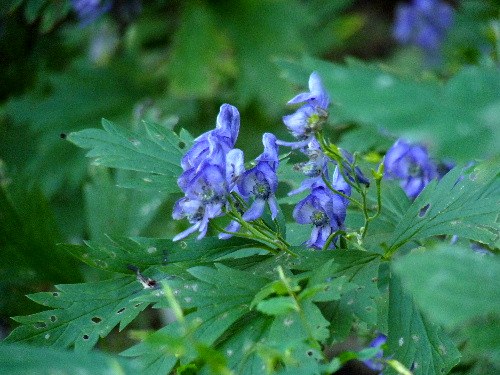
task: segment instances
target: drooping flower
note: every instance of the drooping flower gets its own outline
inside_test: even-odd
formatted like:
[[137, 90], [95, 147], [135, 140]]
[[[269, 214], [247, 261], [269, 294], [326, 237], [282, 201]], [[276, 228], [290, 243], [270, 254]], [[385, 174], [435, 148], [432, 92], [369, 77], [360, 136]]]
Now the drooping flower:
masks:
[[246, 199], [253, 197], [254, 200], [249, 208], [243, 215], [243, 219], [247, 221], [252, 221], [262, 216], [266, 203], [268, 204], [270, 209], [272, 218], [275, 219], [278, 214], [278, 204], [275, 195], [278, 184], [278, 179], [276, 173], [279, 164], [278, 151], [278, 147], [276, 143], [276, 137], [270, 133], [264, 133], [263, 138], [264, 152], [255, 159], [257, 163], [254, 167], [243, 173], [237, 184], [239, 193]]
[[413, 0], [411, 4], [399, 5], [396, 11], [396, 18], [394, 28], [394, 37], [399, 43], [414, 45], [420, 48], [425, 52], [428, 59], [434, 59], [438, 56], [443, 41], [447, 33], [453, 22], [454, 9], [446, 3], [440, 0]]
[[359, 167], [357, 166], [354, 167], [354, 172], [351, 166], [354, 162], [354, 157], [351, 153], [344, 149], [339, 148], [343, 157], [347, 162], [343, 162], [343, 166], [347, 175], [351, 181], [356, 182], [363, 184], [369, 188], [370, 182], [364, 175]]
[[387, 336], [381, 333], [374, 339], [370, 342], [369, 347], [374, 348], [379, 348], [379, 350], [375, 356], [375, 357], [371, 359], [365, 360], [363, 362], [366, 366], [375, 371], [381, 372], [384, 368], [384, 364], [381, 360], [383, 357], [383, 351], [382, 346], [387, 342]]
[[[318, 249], [322, 249], [330, 235], [336, 231], [343, 228], [343, 224], [345, 220], [347, 207], [349, 201], [344, 197], [332, 191], [323, 184], [318, 183], [312, 187], [310, 194], [296, 205], [293, 214], [294, 219], [300, 224], [314, 224], [310, 239], [306, 243], [307, 246]], [[339, 172], [337, 167], [334, 172], [332, 180], [332, 185], [334, 189], [341, 192], [347, 196], [351, 195], [351, 189], [350, 185], [346, 183]], [[333, 240], [330, 247], [333, 247]]]
[[303, 151], [310, 159], [306, 162], [295, 165], [295, 169], [300, 170], [307, 178], [302, 181], [300, 187], [287, 193], [289, 196], [301, 193], [302, 192], [315, 186], [323, 184], [323, 176], [328, 180], [328, 166], [329, 158], [323, 153], [319, 144], [314, 137]]
[[207, 231], [209, 220], [221, 215], [227, 202], [227, 195], [235, 188], [237, 180], [244, 170], [243, 163], [243, 154], [241, 150], [233, 149], [239, 132], [240, 118], [238, 110], [229, 104], [223, 104], [217, 117], [216, 128], [203, 134], [194, 140], [194, 144], [181, 160], [181, 166], [184, 171], [178, 179], [178, 184], [185, 196], [176, 202], [172, 215], [175, 220], [186, 218], [193, 225], [183, 232], [174, 237], [174, 241], [179, 240], [196, 231], [200, 232], [198, 239], [204, 237]]
[[410, 199], [414, 199], [432, 179], [437, 177], [436, 167], [429, 156], [426, 148], [417, 144], [411, 144], [400, 138], [387, 152], [384, 163], [385, 167], [384, 178], [400, 180], [400, 185]]
[[328, 116], [329, 96], [324, 88], [319, 75], [316, 71], [310, 75], [309, 82], [309, 92], [300, 93], [289, 101], [287, 104], [291, 105], [298, 104], [303, 104], [295, 113], [283, 117], [283, 121], [285, 125], [291, 133], [298, 141], [292, 142], [276, 141], [279, 145], [288, 146], [294, 148], [298, 148], [306, 146], [311, 140], [316, 132], [320, 131]]

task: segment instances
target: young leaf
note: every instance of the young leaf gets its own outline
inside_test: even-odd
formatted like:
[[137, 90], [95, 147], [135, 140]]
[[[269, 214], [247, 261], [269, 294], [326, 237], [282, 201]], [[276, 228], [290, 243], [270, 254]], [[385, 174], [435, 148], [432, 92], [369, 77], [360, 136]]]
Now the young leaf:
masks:
[[[448, 373], [451, 368], [459, 362], [460, 354], [451, 340], [440, 327], [426, 319], [415, 305], [413, 299], [403, 291], [399, 277], [393, 274], [390, 280], [388, 331], [388, 349], [384, 352], [384, 356], [395, 359], [400, 362], [406, 367], [413, 370], [414, 375], [435, 375]], [[391, 374], [395, 372], [391, 369], [387, 369], [384, 373]]]
[[142, 373], [142, 368], [128, 360], [116, 356], [108, 355], [99, 352], [83, 353], [77, 353], [59, 349], [51, 348], [43, 348], [19, 344], [0, 344], [0, 373], [12, 375], [41, 374], [63, 374], [74, 375], [87, 373], [97, 375], [108, 375], [112, 374], [131, 375]]
[[411, 293], [420, 309], [433, 321], [449, 328], [456, 328], [461, 326], [476, 317], [485, 317], [489, 314], [498, 314], [500, 310], [500, 282], [498, 278], [500, 274], [500, 261], [497, 257], [480, 254], [468, 249], [461, 248], [457, 246], [442, 245], [437, 249], [420, 253], [410, 254], [397, 260], [393, 265], [393, 269], [400, 278], [405, 289]]
[[124, 186], [161, 191], [170, 193], [178, 191], [176, 181], [182, 170], [180, 163], [183, 153], [180, 146], [185, 145], [173, 131], [152, 123], [144, 122], [145, 134], [135, 134], [125, 129], [120, 128], [109, 121], [102, 119], [103, 130], [99, 129], [88, 129], [68, 134], [67, 139], [81, 148], [90, 149], [86, 156], [94, 159], [93, 164], [115, 168], [140, 172], [140, 178], [134, 178], [122, 184]]
[[500, 200], [491, 185], [498, 184], [498, 175], [500, 163], [500, 157], [477, 165], [471, 173], [464, 176], [461, 168], [457, 167], [444, 176], [440, 182], [433, 181], [423, 190], [406, 212], [394, 232], [389, 244], [388, 254], [395, 252], [397, 248], [411, 240], [416, 240], [442, 234], [456, 235], [488, 244], [493, 243], [498, 237], [500, 226], [496, 219], [500, 208]]
[[80, 284], [60, 285], [56, 286], [57, 291], [32, 294], [28, 297], [38, 303], [53, 309], [26, 316], [20, 316], [12, 318], [23, 325], [13, 330], [5, 342], [18, 342], [34, 344], [40, 346], [50, 346], [66, 348], [74, 345], [75, 349], [79, 351], [86, 351], [92, 349], [100, 337], [105, 337], [116, 325], [120, 323], [120, 330], [129, 324], [149, 304], [134, 299], [151, 291], [144, 289], [135, 277], [127, 276], [99, 282]]

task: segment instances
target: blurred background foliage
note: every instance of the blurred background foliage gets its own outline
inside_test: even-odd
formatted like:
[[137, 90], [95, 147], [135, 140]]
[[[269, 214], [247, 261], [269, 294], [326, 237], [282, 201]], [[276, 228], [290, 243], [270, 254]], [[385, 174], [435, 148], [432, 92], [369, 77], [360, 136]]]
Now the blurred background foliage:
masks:
[[122, 6], [88, 23], [78, 19], [69, 0], [11, 0], [0, 3], [0, 289], [0, 319], [5, 329], [12, 328], [8, 316], [31, 313], [38, 308], [23, 295], [52, 288], [52, 284], [100, 279], [104, 276], [79, 265], [55, 244], [62, 242], [80, 243], [84, 240], [103, 240], [103, 236], [170, 235], [177, 229], [170, 219], [172, 201], [177, 198], [116, 187], [124, 176], [90, 164], [82, 151], [62, 139], [66, 133], [99, 126], [103, 117], [135, 132], [144, 119], [177, 131], [183, 127], [195, 136], [212, 127], [220, 104], [226, 102], [237, 105], [243, 117], [238, 145], [252, 157], [260, 153], [260, 133], [271, 131], [284, 140], [288, 137], [280, 118], [289, 112], [285, 103], [305, 84], [312, 69], [320, 72], [332, 97], [330, 137], [348, 149], [366, 154], [381, 154], [399, 135], [426, 143], [434, 156], [463, 163], [495, 153], [500, 141], [500, 83], [498, 71], [500, 32], [498, 0], [467, 0], [451, 2], [457, 13], [444, 46], [440, 65], [427, 66], [420, 50], [396, 45], [391, 33], [397, 1], [311, 0], [235, 0], [143, 1], [139, 14], [126, 14], [126, 1], [118, 1]]

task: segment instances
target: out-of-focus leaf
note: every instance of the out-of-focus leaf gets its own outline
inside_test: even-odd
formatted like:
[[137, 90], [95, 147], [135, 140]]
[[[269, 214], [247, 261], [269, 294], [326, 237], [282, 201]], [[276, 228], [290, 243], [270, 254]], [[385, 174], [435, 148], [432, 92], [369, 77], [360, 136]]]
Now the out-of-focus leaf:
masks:
[[395, 262], [394, 270], [399, 276], [405, 289], [411, 293], [420, 309], [428, 315], [431, 320], [449, 328], [456, 328], [466, 323], [476, 317], [485, 317], [489, 314], [500, 314], [500, 281], [498, 277], [500, 273], [500, 261], [497, 256], [481, 254], [458, 246], [443, 245], [437, 249], [405, 256]]
[[141, 368], [126, 359], [104, 354], [99, 352], [85, 353], [78, 353], [50, 348], [43, 348], [19, 344], [0, 344], [0, 372], [3, 374], [15, 375], [38, 374], [53, 374], [76, 375], [85, 373], [99, 375], [131, 375], [140, 373]]
[[[401, 77], [383, 67], [352, 60], [348, 60], [346, 66], [305, 57], [301, 62], [278, 61], [284, 76], [293, 83], [305, 86], [310, 73], [315, 70], [320, 74], [332, 100], [330, 115], [334, 122], [354, 121], [365, 127], [370, 127], [414, 140], [422, 141], [430, 146], [432, 154], [464, 162], [495, 152], [500, 139], [500, 76], [496, 68], [474, 67], [465, 67], [443, 86], [438, 80], [418, 81]], [[362, 148], [365, 141], [360, 137], [358, 145]]]

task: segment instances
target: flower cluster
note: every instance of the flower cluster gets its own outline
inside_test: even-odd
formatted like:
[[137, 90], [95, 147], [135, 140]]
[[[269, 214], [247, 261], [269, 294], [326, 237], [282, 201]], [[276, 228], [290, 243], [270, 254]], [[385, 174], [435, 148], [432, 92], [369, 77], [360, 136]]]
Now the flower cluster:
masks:
[[403, 44], [409, 44], [414, 45], [422, 49], [430, 60], [439, 55], [439, 50], [448, 30], [452, 24], [453, 20], [454, 11], [452, 7], [446, 3], [440, 0], [414, 0], [411, 4], [399, 6], [396, 11], [396, 19], [394, 29], [394, 36], [397, 41]]
[[431, 180], [438, 177], [437, 167], [430, 158], [425, 147], [417, 144], [411, 144], [404, 140], [398, 139], [394, 145], [388, 150], [385, 159], [385, 172], [384, 177], [387, 179], [393, 179], [400, 180], [400, 185], [410, 199], [415, 199], [418, 195]]
[[[314, 249], [333, 248], [337, 234], [343, 229], [352, 188], [363, 184], [368, 186], [369, 182], [356, 165], [354, 156], [340, 148], [333, 161], [324, 152], [316, 137], [328, 115], [329, 98], [318, 74], [313, 72], [309, 80], [309, 92], [302, 93], [293, 98], [288, 104], [303, 104], [294, 114], [283, 117], [283, 122], [296, 138], [296, 142], [279, 141], [272, 133], [263, 134], [264, 151], [256, 158], [252, 168], [245, 170], [243, 151], [234, 148], [239, 131], [240, 117], [236, 108], [228, 104], [222, 105], [217, 120], [216, 128], [196, 138], [192, 147], [180, 161], [184, 171], [177, 181], [185, 196], [176, 202], [173, 212], [173, 219], [187, 218], [192, 225], [186, 230], [175, 236], [174, 240], [182, 239], [195, 231], [199, 231], [198, 240], [206, 235], [209, 221], [226, 213], [232, 219], [225, 229], [219, 228], [219, 238], [226, 239], [239, 232], [242, 227], [272, 244], [280, 243], [281, 238], [271, 239], [268, 235], [265, 222], [255, 223], [258, 228], [252, 226], [252, 222], [261, 218], [267, 205], [273, 220], [277, 218], [279, 209], [275, 194], [278, 186], [277, 169], [279, 164], [278, 145], [288, 146], [301, 151], [309, 160], [296, 166], [306, 177], [298, 188], [288, 194], [292, 195], [309, 190], [309, 194], [297, 204], [293, 212], [294, 219], [301, 224], [312, 224], [313, 228], [310, 239], [305, 243]], [[329, 174], [329, 163], [335, 167], [333, 174]]]
[[[252, 200], [251, 206], [243, 213], [242, 220], [247, 221], [255, 220], [262, 216], [266, 203], [269, 205], [273, 219], [277, 216], [278, 207], [275, 195], [278, 183], [276, 173], [279, 162], [276, 138], [272, 133], [265, 133], [263, 137], [264, 151], [256, 160], [256, 165], [245, 172], [243, 151], [234, 148], [238, 136], [240, 124], [240, 116], [237, 108], [228, 104], [223, 104], [216, 121], [216, 128], [203, 134], [194, 140], [194, 144], [181, 160], [181, 166], [184, 171], [178, 179], [178, 185], [186, 195], [177, 201], [174, 207], [173, 214], [174, 219], [187, 218], [192, 226], [174, 237], [174, 242], [181, 239], [196, 231], [200, 232], [198, 239], [203, 238], [206, 234], [210, 220], [223, 214], [229, 203], [229, 194], [233, 192], [237, 193], [246, 201]], [[226, 231], [235, 232], [240, 229], [241, 223], [237, 221], [232, 221]], [[222, 233], [221, 238], [231, 237], [226, 233]]]

